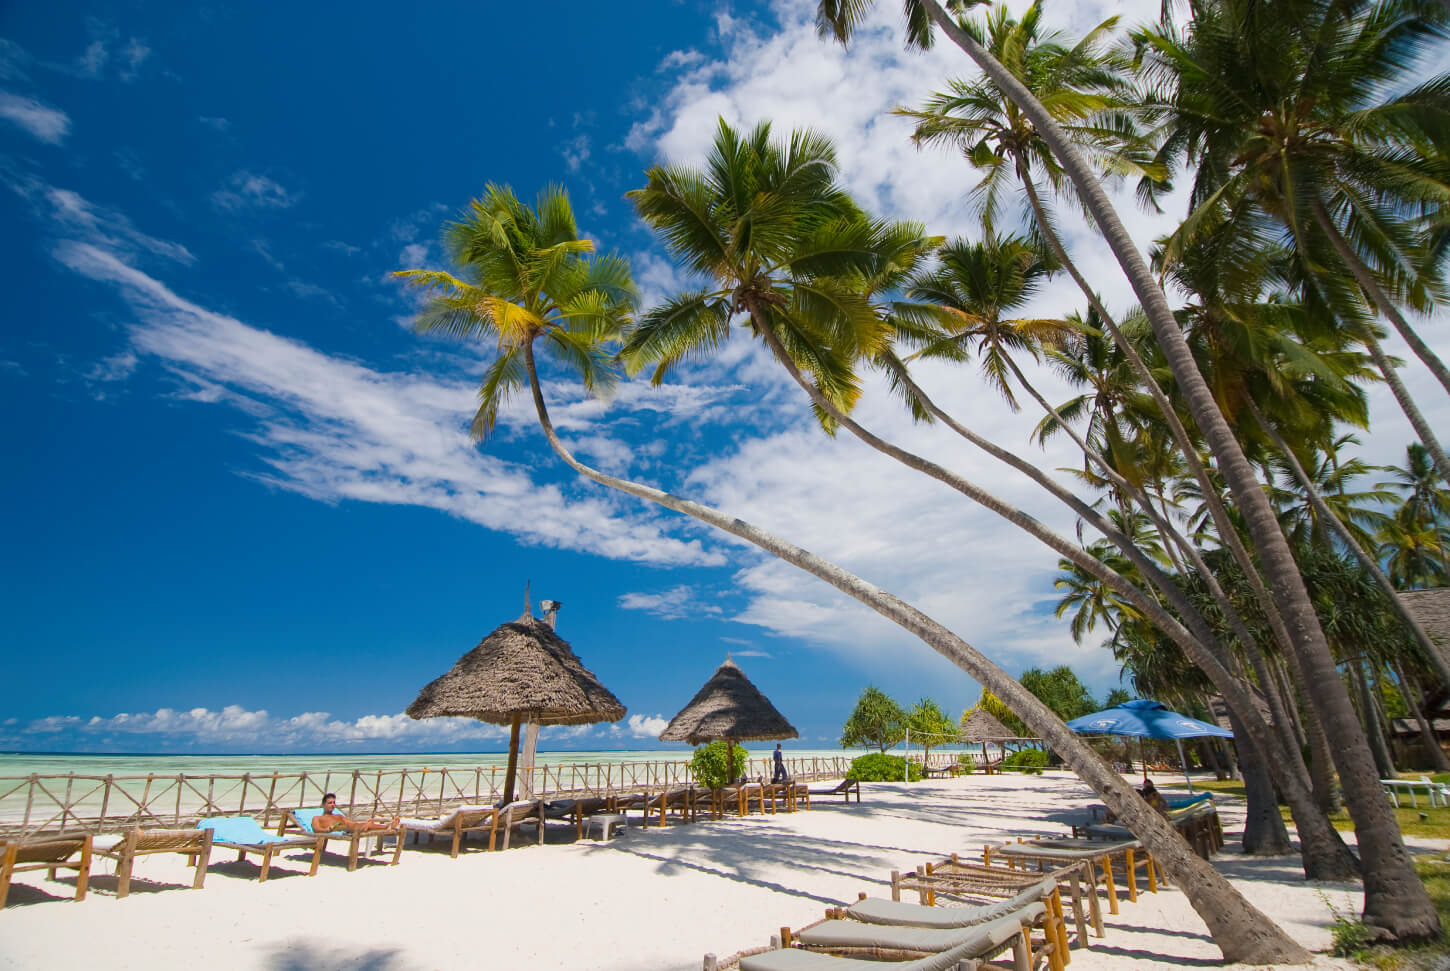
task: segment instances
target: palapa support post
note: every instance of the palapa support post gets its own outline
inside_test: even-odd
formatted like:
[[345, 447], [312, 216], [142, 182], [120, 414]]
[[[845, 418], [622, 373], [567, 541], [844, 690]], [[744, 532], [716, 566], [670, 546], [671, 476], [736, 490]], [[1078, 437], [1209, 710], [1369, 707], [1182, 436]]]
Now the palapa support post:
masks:
[[502, 803], [506, 806], [513, 802], [515, 788], [514, 786], [518, 755], [521, 713], [514, 713], [511, 723], [509, 756]]

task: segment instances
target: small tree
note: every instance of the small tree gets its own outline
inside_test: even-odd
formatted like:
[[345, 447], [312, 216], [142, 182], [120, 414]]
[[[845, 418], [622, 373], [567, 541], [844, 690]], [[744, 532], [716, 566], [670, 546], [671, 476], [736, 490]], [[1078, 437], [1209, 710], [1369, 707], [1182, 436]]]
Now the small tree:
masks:
[[1063, 720], [1067, 721], [1093, 712], [1097, 707], [1091, 695], [1069, 666], [1059, 666], [1046, 672], [1034, 667], [1023, 672], [1019, 679], [1020, 683]]
[[873, 686], [868, 686], [863, 692], [844, 726], [840, 742], [843, 748], [856, 747], [876, 747], [883, 755], [887, 748], [903, 740], [906, 729], [906, 715], [899, 705], [883, 692]]
[[[691, 769], [695, 781], [710, 789], [720, 788], [734, 781], [727, 766], [730, 760], [730, 754], [725, 741], [714, 741], [696, 748], [691, 761]], [[749, 752], [737, 743], [734, 747], [733, 764], [738, 769], [748, 764]]]
[[924, 765], [928, 761], [931, 748], [954, 740], [957, 735], [957, 727], [939, 706], [931, 699], [923, 698], [912, 708], [907, 717], [907, 723], [911, 736], [917, 740], [924, 750]]
[[1102, 708], [1109, 708], [1121, 706], [1132, 699], [1132, 695], [1126, 690], [1122, 688], [1115, 688], [1110, 691], [1103, 702]]

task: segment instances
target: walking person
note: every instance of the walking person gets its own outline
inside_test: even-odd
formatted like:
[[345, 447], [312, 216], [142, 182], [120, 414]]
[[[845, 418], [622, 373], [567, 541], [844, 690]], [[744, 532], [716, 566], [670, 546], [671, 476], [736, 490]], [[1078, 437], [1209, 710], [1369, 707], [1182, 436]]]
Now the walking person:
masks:
[[773, 754], [774, 764], [774, 768], [772, 784], [778, 784], [786, 782], [788, 778], [785, 766], [781, 744], [778, 743]]

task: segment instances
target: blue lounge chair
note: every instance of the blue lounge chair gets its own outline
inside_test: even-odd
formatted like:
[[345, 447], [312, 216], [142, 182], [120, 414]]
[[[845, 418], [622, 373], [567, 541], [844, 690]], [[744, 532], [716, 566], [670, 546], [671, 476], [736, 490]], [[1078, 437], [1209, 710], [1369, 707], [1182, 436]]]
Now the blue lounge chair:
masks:
[[197, 829], [208, 829], [212, 831], [212, 846], [238, 851], [238, 862], [242, 862], [249, 852], [262, 856], [259, 882], [266, 882], [274, 855], [282, 850], [312, 848], [313, 854], [308, 876], [316, 874], [324, 841], [322, 837], [305, 835], [290, 837], [266, 833], [254, 818], [247, 816], [205, 818], [198, 822]]

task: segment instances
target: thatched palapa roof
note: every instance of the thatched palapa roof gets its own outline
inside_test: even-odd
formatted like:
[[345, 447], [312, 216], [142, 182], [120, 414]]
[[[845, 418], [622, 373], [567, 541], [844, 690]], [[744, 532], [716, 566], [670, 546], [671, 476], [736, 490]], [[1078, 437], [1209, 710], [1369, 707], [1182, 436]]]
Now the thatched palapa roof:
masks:
[[1015, 735], [1002, 722], [986, 710], [978, 708], [967, 717], [961, 726], [960, 737], [963, 742], [985, 742], [1015, 740]]
[[659, 736], [662, 741], [682, 741], [694, 745], [722, 739], [743, 740], [767, 740], [797, 738], [798, 732], [748, 679], [737, 665], [727, 658], [684, 709], [679, 712]]
[[516, 714], [543, 725], [568, 725], [620, 720], [626, 713], [625, 707], [582, 663], [567, 643], [547, 623], [527, 613], [515, 621], [501, 625], [455, 663], [452, 669], [424, 687], [405, 713], [416, 719], [445, 716], [469, 717], [498, 724], [510, 724]]
[[1402, 592], [1398, 594], [1401, 600], [1424, 629], [1443, 652], [1450, 651], [1450, 586], [1432, 589]]

